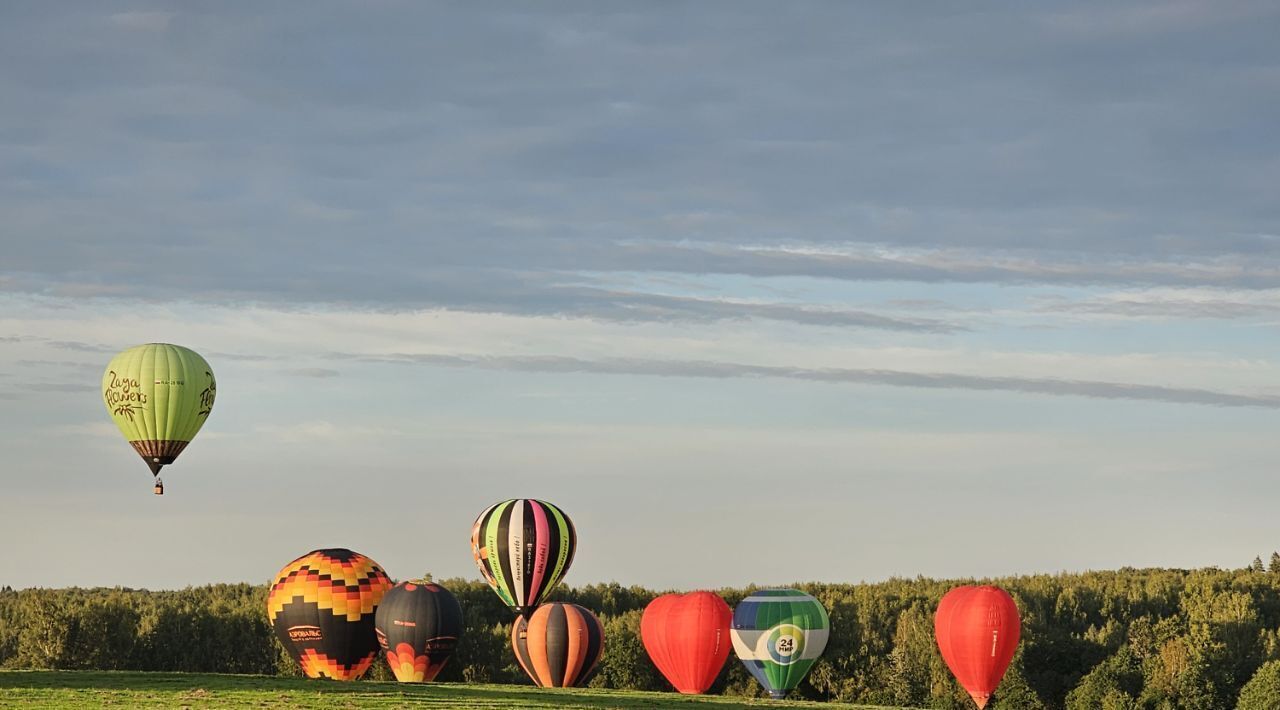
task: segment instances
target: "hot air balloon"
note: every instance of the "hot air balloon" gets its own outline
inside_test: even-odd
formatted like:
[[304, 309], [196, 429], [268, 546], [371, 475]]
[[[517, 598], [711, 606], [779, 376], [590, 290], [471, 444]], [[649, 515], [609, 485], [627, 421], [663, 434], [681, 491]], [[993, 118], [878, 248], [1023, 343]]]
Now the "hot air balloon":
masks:
[[1002, 589], [992, 586], [961, 586], [951, 590], [941, 599], [935, 617], [935, 635], [942, 657], [960, 684], [969, 694], [979, 708], [985, 708], [1014, 655], [1020, 636], [1020, 621], [1017, 607], [1012, 598]]
[[268, 594], [267, 613], [279, 640], [295, 659], [309, 679], [324, 677], [340, 680], [356, 680], [369, 668], [379, 648], [374, 628], [376, 606], [392, 585], [382, 568], [370, 558], [347, 549], [315, 550], [289, 563], [277, 574]]
[[160, 343], [151, 343], [130, 348], [116, 355], [108, 365], [102, 379], [103, 398], [110, 416], [129, 442], [150, 468], [155, 478], [154, 493], [163, 494], [163, 484], [159, 476], [160, 469], [174, 461], [201, 428], [211, 411], [216, 394], [216, 382], [210, 366], [200, 355], [185, 347]]
[[646, 651], [657, 668], [680, 693], [691, 694], [704, 693], [714, 682], [724, 665], [730, 649], [730, 627], [733, 615], [729, 607], [719, 595], [708, 591], [697, 591], [685, 594], [666, 594], [655, 599], [645, 608], [641, 621], [641, 635]]
[[555, 505], [534, 499], [511, 499], [494, 504], [481, 513], [474, 523], [472, 533], [472, 549], [475, 560], [487, 582], [513, 611], [526, 616], [543, 601], [548, 592], [562, 579], [572, 562], [576, 543], [576, 532], [570, 519]]
[[377, 639], [397, 680], [401, 682], [431, 682], [452, 655], [464, 628], [462, 610], [455, 596], [439, 584], [404, 582], [390, 589], [381, 600], [375, 615], [375, 626]]
[[587, 682], [600, 659], [604, 648], [603, 628], [596, 616], [582, 606], [560, 603], [549, 603], [540, 607], [527, 618], [518, 616], [512, 628], [512, 646], [519, 664], [538, 687], [579, 687]]
[[798, 590], [758, 590], [742, 601], [734, 610], [731, 637], [735, 652], [748, 670], [775, 699], [782, 699], [801, 682], [826, 646], [829, 634], [829, 619], [825, 609], [815, 598]]

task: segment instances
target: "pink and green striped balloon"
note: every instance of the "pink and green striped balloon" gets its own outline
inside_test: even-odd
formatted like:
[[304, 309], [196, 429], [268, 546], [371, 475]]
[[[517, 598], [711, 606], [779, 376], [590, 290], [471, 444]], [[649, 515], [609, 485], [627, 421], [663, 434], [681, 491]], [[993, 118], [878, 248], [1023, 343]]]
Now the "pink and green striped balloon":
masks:
[[576, 542], [576, 532], [570, 519], [555, 505], [535, 499], [509, 499], [492, 505], [483, 511], [473, 524], [472, 549], [475, 560], [487, 582], [512, 610], [527, 617], [560, 581], [572, 563]]

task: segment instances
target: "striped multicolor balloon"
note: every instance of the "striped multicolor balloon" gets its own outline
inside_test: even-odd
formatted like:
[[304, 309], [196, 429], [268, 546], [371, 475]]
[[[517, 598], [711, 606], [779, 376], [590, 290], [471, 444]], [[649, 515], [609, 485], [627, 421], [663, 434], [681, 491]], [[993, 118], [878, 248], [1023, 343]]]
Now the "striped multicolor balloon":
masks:
[[604, 647], [603, 628], [597, 617], [585, 608], [573, 604], [551, 603], [538, 608], [529, 618], [517, 617], [512, 629], [512, 645], [518, 662], [538, 687], [580, 687], [588, 681], [602, 655]]
[[528, 615], [562, 579], [572, 562], [576, 543], [576, 533], [570, 520], [556, 505], [533, 499], [511, 499], [494, 504], [481, 513], [474, 523], [472, 533], [472, 549], [475, 560], [487, 582], [507, 605], [519, 614]]
[[782, 698], [802, 681], [827, 645], [830, 623], [826, 610], [815, 598], [798, 590], [758, 590], [735, 607], [730, 634], [735, 651], [748, 670], [774, 698]]

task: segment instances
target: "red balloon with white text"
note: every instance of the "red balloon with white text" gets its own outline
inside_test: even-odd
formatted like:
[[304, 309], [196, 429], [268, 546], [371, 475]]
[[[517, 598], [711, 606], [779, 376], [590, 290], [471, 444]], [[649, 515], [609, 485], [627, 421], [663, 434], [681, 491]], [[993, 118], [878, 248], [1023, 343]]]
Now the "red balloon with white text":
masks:
[[980, 708], [985, 708], [1003, 677], [1015, 653], [1020, 637], [1020, 621], [1017, 606], [1007, 592], [994, 586], [962, 586], [951, 590], [941, 599], [935, 617], [935, 636], [943, 658], [957, 680]]

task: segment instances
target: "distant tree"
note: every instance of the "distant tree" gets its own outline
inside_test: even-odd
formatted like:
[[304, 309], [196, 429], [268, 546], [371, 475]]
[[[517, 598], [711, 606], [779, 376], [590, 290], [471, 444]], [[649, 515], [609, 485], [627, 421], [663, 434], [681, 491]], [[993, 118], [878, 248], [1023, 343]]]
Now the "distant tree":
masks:
[[1264, 572], [1265, 568], [1261, 559], [1260, 556], [1255, 556], [1253, 561], [1249, 568], [1251, 572], [1260, 573]]
[[1130, 650], [1128, 646], [1122, 646], [1116, 654], [1090, 671], [1068, 695], [1066, 701], [1066, 710], [1098, 710], [1104, 708], [1118, 710], [1136, 707], [1137, 697], [1142, 692], [1143, 678], [1141, 661]]
[[19, 612], [22, 622], [17, 638], [16, 666], [21, 668], [56, 669], [65, 667], [69, 639], [74, 632], [76, 621], [67, 596], [55, 590], [29, 590], [20, 597]]
[[592, 687], [616, 688], [621, 687], [648, 690], [671, 690], [671, 687], [651, 663], [642, 642], [639, 629], [642, 611], [632, 610], [619, 616], [609, 617], [604, 623], [605, 653], [601, 660], [598, 673], [590, 683]]
[[1274, 574], [1280, 574], [1280, 552], [1273, 552], [1271, 555], [1268, 571]]
[[1143, 694], [1138, 700], [1143, 707], [1174, 708], [1181, 710], [1218, 710], [1222, 706], [1211, 675], [1211, 669], [1205, 653], [1191, 637], [1181, 637], [1167, 641], [1157, 654], [1146, 663]]
[[1020, 652], [1014, 658], [1010, 664], [993, 697], [993, 701], [988, 707], [992, 710], [1046, 710], [1046, 705], [1029, 683], [1024, 671], [1023, 657]]
[[1240, 710], [1280, 710], [1280, 661], [1272, 661], [1262, 665], [1249, 682], [1244, 685], [1240, 692], [1236, 708]]
[[894, 643], [890, 658], [891, 669], [888, 678], [888, 688], [892, 695], [892, 703], [905, 706], [924, 706], [929, 700], [931, 690], [932, 668], [939, 653], [934, 639], [932, 614], [926, 603], [918, 602], [899, 616], [894, 636]]
[[74, 632], [68, 636], [62, 667], [88, 669], [122, 670], [130, 668], [133, 650], [138, 638], [139, 613], [123, 598], [114, 596], [103, 600], [92, 600], [77, 611]]

